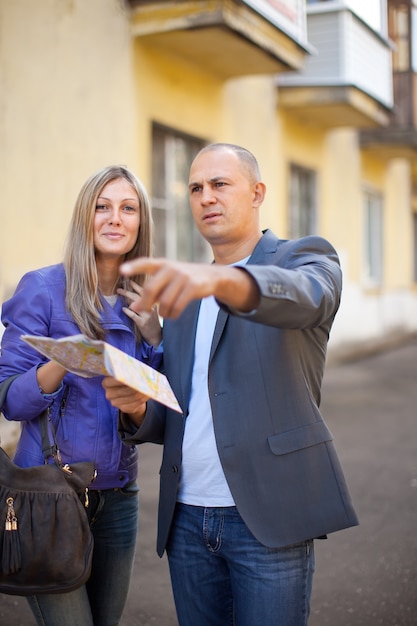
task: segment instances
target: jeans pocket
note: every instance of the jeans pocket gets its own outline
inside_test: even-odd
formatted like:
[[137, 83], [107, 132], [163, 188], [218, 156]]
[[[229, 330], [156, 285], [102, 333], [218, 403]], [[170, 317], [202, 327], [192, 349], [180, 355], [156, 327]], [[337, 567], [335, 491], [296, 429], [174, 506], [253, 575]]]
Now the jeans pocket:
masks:
[[121, 493], [121, 494], [127, 497], [132, 497], [137, 496], [139, 492], [139, 488], [136, 480], [135, 480], [128, 483], [123, 487], [117, 490]]

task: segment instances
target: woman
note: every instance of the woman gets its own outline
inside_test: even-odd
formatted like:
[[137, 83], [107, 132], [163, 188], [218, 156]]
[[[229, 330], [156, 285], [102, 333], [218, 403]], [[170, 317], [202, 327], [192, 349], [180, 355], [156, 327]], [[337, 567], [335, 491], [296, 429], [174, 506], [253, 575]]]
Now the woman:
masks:
[[118, 624], [125, 604], [134, 558], [138, 517], [137, 454], [135, 447], [123, 445], [117, 434], [118, 411], [106, 399], [101, 377], [82, 378], [63, 369], [59, 364], [45, 359], [21, 339], [22, 333], [57, 338], [82, 333], [93, 339], [102, 339], [155, 368], [160, 366], [162, 357], [161, 330], [157, 311], [138, 315], [129, 308], [139, 298], [144, 277], [138, 275], [129, 283], [120, 278], [119, 267], [124, 260], [150, 254], [152, 225], [149, 202], [141, 182], [126, 167], [112, 166], [101, 170], [89, 178], [80, 191], [72, 216], [63, 263], [27, 273], [21, 280], [12, 298], [3, 304], [2, 320], [5, 328], [0, 359], [0, 381], [16, 373], [22, 373], [9, 387], [4, 413], [8, 420], [21, 420], [22, 429], [14, 460], [21, 467], [43, 464], [43, 458], [38, 416], [49, 405], [63, 462], [94, 461], [98, 476], [90, 488], [88, 513], [94, 538], [94, 551], [91, 577], [86, 585], [70, 593], [43, 595], [27, 598], [38, 624], [49, 626], [112, 626]]

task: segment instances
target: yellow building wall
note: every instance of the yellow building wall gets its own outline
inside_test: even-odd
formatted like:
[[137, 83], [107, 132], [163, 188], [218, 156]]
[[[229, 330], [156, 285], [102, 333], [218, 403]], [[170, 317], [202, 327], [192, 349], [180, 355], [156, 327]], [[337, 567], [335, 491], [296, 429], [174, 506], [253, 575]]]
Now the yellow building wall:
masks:
[[[0, 0], [0, 187], [2, 192], [0, 242], [0, 300], [8, 298], [24, 271], [61, 261], [66, 231], [76, 196], [85, 179], [99, 167], [120, 162], [133, 169], [151, 190], [152, 121], [210, 142], [223, 141], [241, 144], [256, 154], [268, 192], [261, 212], [261, 227], [270, 227], [279, 237], [288, 237], [289, 166], [292, 162], [318, 172], [318, 233], [332, 242], [341, 258], [345, 281], [343, 310], [339, 316], [340, 338], [354, 336], [358, 329], [382, 334], [399, 320], [405, 327], [414, 319], [415, 300], [407, 299], [412, 289], [411, 171], [405, 158], [386, 162], [360, 150], [358, 130], [352, 128], [324, 129], [296, 118], [289, 110], [280, 109], [279, 94], [273, 75], [249, 76], [225, 81], [195, 62], [164, 53], [141, 38], [132, 39], [128, 13], [122, 0]], [[379, 294], [368, 294], [363, 284], [363, 191], [367, 188], [381, 192], [384, 203], [384, 284]], [[409, 311], [401, 321], [401, 311]], [[396, 292], [400, 297], [385, 297]], [[359, 323], [366, 316], [368, 324]]]
[[278, 109], [277, 114], [281, 131], [281, 143], [278, 149], [282, 154], [282, 175], [283, 179], [282, 216], [281, 237], [289, 237], [289, 190], [290, 168], [292, 164], [316, 171], [317, 176], [317, 216], [318, 220], [317, 229], [318, 234], [331, 240], [333, 235], [329, 222], [329, 216], [326, 211], [324, 192], [325, 148], [325, 131], [311, 124], [303, 122], [298, 118], [287, 111]]
[[396, 158], [387, 163], [384, 185], [386, 204], [385, 236], [386, 240], [384, 265], [385, 285], [387, 289], [406, 291], [412, 285], [413, 279], [413, 228], [411, 207], [412, 203], [412, 197], [410, 164], [407, 160]]
[[364, 152], [361, 159], [362, 175], [362, 187], [381, 194], [383, 202], [383, 231], [384, 235], [383, 258], [383, 285], [385, 290], [403, 290], [408, 288], [412, 282], [413, 252], [412, 227], [412, 205], [411, 170], [409, 162], [405, 159], [398, 158], [385, 161], [380, 160], [377, 155]]
[[0, 301], [9, 296], [17, 281], [26, 270], [61, 261], [64, 239], [75, 199], [82, 184], [93, 171], [112, 163], [122, 163], [139, 170], [137, 122], [132, 66], [133, 62], [128, 19], [119, 0], [0, 0], [0, 65], [2, 69], [0, 80], [0, 177], [2, 226], [0, 230]]
[[151, 180], [152, 152], [151, 133], [153, 121], [179, 131], [183, 132], [211, 142], [218, 135], [222, 133], [223, 126], [222, 109], [222, 82], [213, 75], [181, 58], [166, 55], [159, 49], [137, 39], [134, 44], [134, 74], [137, 94], [138, 140], [140, 152], [141, 170], [149, 186]]
[[267, 186], [267, 196], [261, 211], [262, 226], [277, 229], [283, 205], [280, 195], [283, 185], [276, 176], [280, 170], [278, 129], [276, 119], [276, 88], [272, 76], [253, 76], [224, 81], [199, 66], [172, 55], [168, 56], [161, 50], [138, 39], [135, 43], [135, 72], [138, 89], [138, 107], [141, 160], [146, 181], [151, 179], [151, 135], [152, 121], [210, 142], [228, 142], [240, 144], [252, 151], [258, 159], [263, 179]]
[[219, 139], [241, 145], [250, 150], [257, 158], [259, 165], [262, 179], [266, 186], [266, 195], [260, 214], [262, 229], [269, 228], [282, 237], [283, 220], [285, 213], [285, 174], [283, 164], [283, 155], [281, 149], [281, 129], [276, 115], [277, 101], [277, 90], [273, 76], [250, 76], [227, 81], [224, 88], [224, 102], [225, 120], [223, 138]]
[[276, 119], [276, 88], [272, 76], [245, 77], [225, 82], [199, 66], [163, 52], [139, 39], [132, 40], [128, 16], [119, 0], [40, 0], [35, 4], [30, 0], [0, 0], [0, 17], [3, 35], [0, 44], [0, 59], [4, 60], [0, 99], [3, 114], [0, 120], [1, 143], [0, 148], [0, 182], [3, 194], [3, 225], [0, 236], [0, 299], [8, 297], [25, 270], [61, 261], [68, 223], [77, 194], [85, 179], [96, 169], [112, 163], [123, 163], [135, 170], [149, 190], [151, 185], [151, 122], [157, 122], [208, 141], [229, 141], [246, 146], [257, 156], [268, 191], [262, 212], [262, 226], [277, 229], [281, 225], [285, 195], [281, 152], [276, 148], [280, 141]]
[[342, 128], [327, 131], [325, 141], [325, 154], [323, 176], [323, 204], [331, 240], [340, 255], [346, 281], [356, 282], [360, 280], [362, 268], [362, 247], [363, 233], [360, 155], [357, 132], [350, 128]]

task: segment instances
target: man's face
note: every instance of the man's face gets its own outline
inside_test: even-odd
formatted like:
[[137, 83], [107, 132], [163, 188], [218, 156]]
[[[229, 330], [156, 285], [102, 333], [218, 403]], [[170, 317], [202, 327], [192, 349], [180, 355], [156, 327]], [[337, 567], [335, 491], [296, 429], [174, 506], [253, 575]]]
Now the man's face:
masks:
[[259, 206], [257, 190], [257, 182], [251, 179], [249, 173], [233, 151], [225, 149], [204, 152], [196, 157], [191, 167], [189, 182], [190, 203], [193, 216], [197, 227], [202, 235], [213, 246], [231, 243], [240, 243], [254, 236], [254, 231], [258, 234], [258, 210]]

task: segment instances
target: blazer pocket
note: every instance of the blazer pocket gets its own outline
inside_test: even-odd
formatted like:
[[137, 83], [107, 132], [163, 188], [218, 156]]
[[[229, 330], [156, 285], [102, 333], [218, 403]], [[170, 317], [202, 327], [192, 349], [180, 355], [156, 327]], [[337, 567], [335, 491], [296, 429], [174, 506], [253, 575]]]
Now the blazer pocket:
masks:
[[316, 422], [311, 424], [278, 434], [269, 436], [268, 441], [271, 451], [276, 455], [283, 455], [305, 448], [329, 441], [333, 441], [333, 436], [324, 422]]

